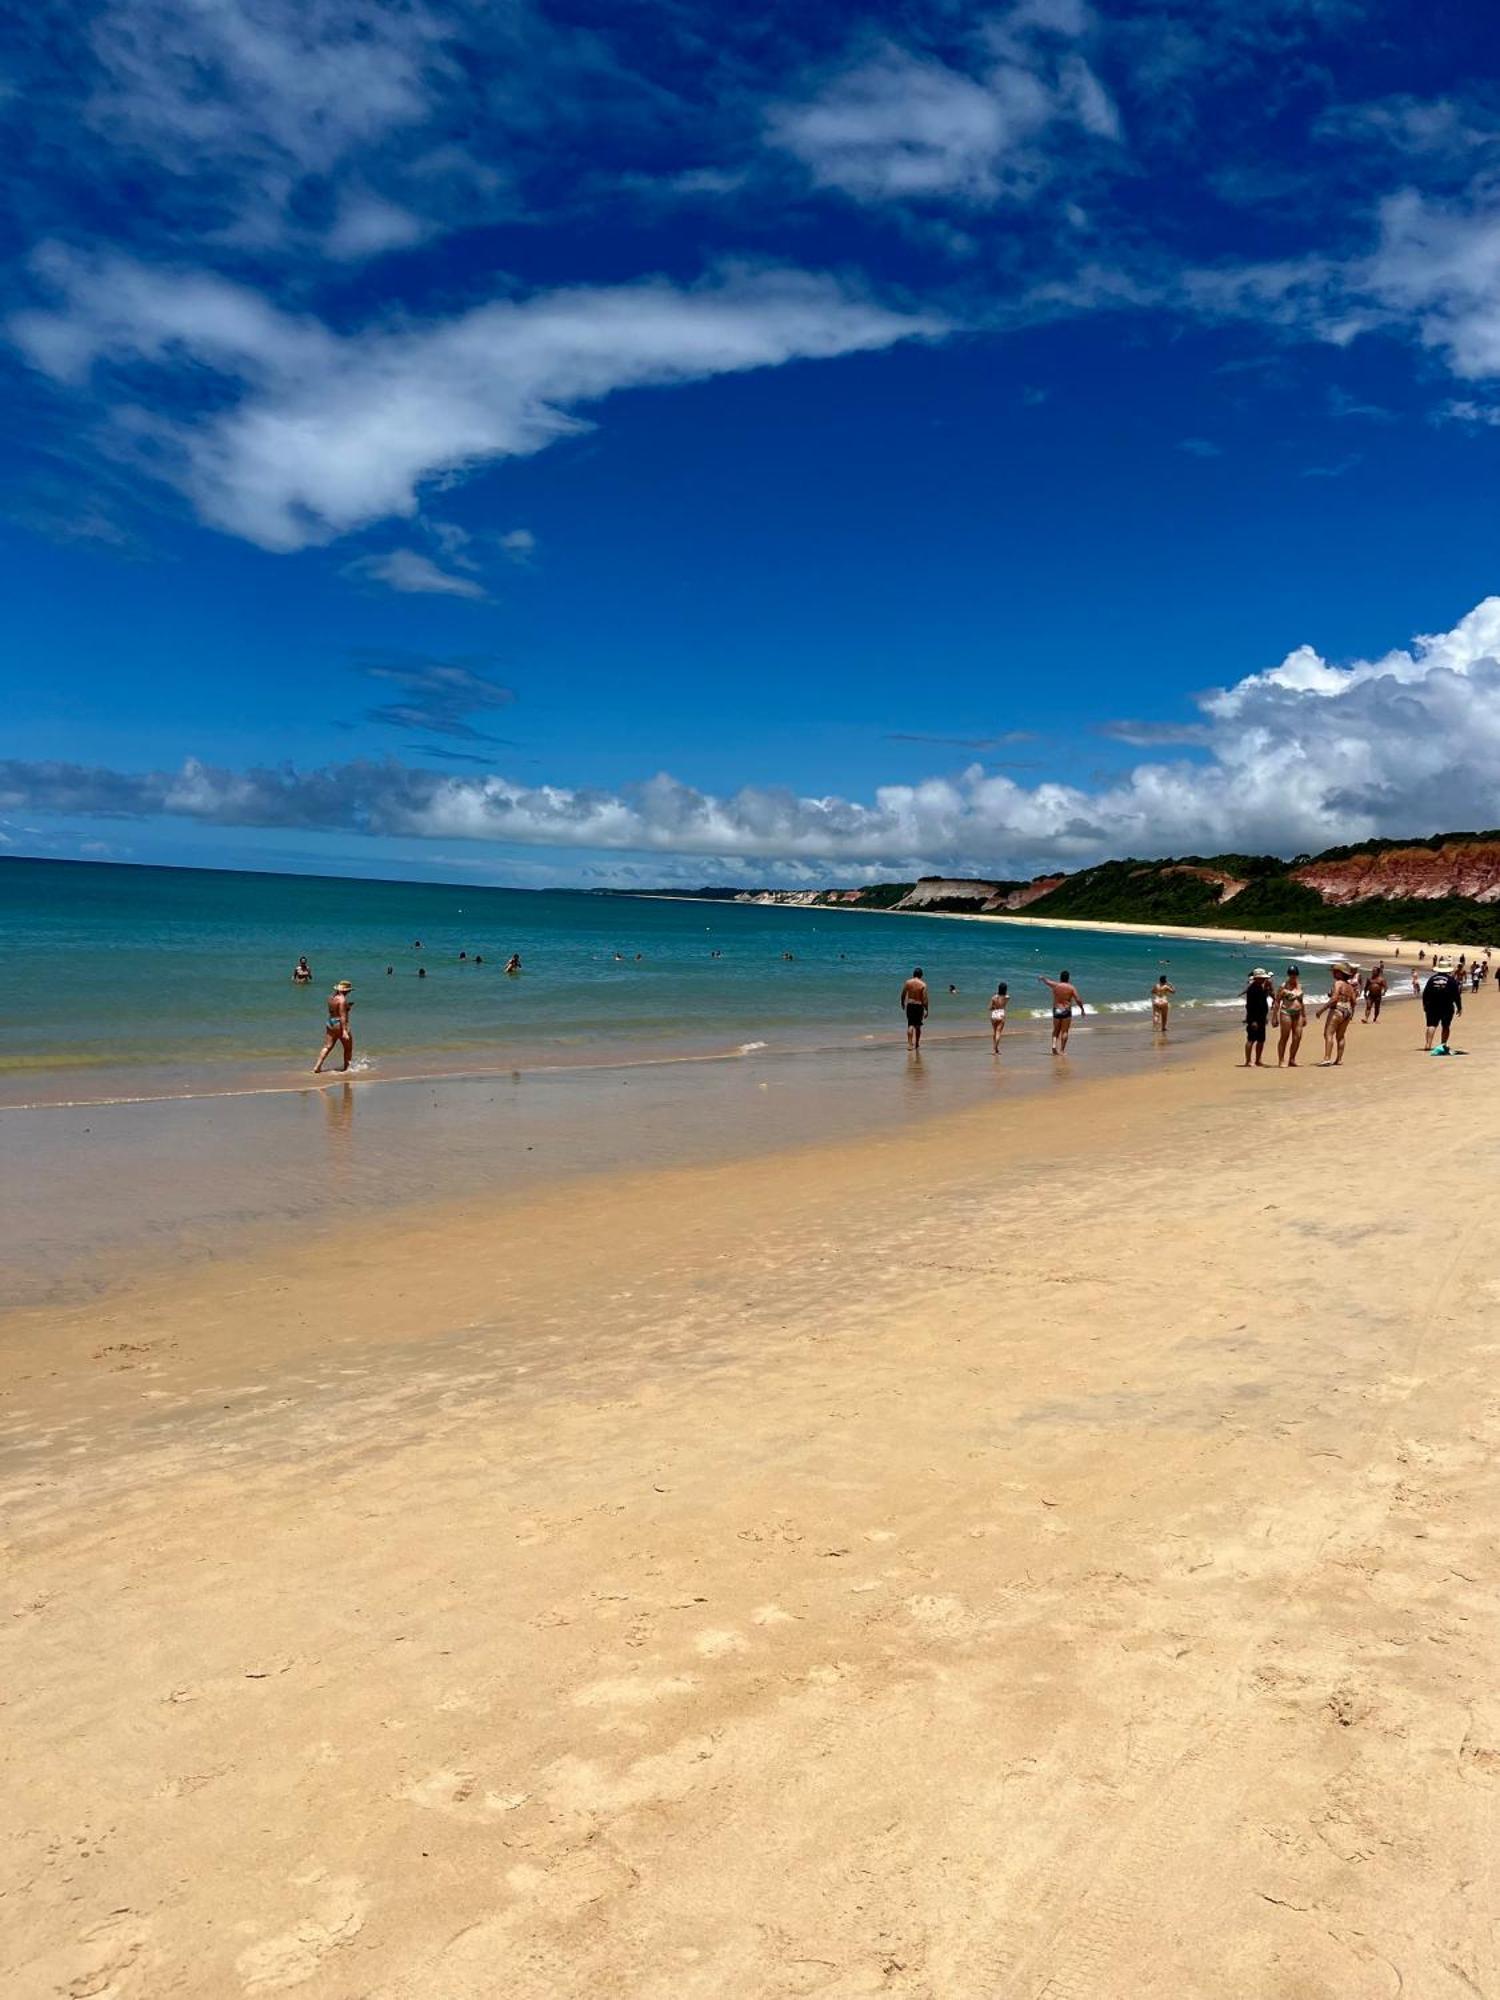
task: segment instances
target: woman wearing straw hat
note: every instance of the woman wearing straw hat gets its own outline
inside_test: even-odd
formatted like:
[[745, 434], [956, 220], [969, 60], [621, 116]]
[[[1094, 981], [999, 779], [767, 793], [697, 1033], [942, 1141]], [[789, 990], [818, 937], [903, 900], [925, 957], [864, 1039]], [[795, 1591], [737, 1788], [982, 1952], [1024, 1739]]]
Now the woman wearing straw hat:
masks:
[[314, 1075], [322, 1073], [324, 1065], [336, 1045], [341, 1047], [343, 1052], [342, 1071], [348, 1071], [352, 1058], [353, 1048], [350, 1018], [352, 1007], [350, 980], [341, 980], [335, 984], [327, 1003], [327, 1016], [324, 1047], [314, 1069]]
[[1318, 1017], [1324, 1021], [1324, 1057], [1321, 1066], [1339, 1066], [1343, 1061], [1346, 1031], [1353, 1016], [1357, 997], [1353, 969], [1346, 962], [1337, 962], [1331, 967], [1332, 979], [1328, 998], [1318, 1010]]

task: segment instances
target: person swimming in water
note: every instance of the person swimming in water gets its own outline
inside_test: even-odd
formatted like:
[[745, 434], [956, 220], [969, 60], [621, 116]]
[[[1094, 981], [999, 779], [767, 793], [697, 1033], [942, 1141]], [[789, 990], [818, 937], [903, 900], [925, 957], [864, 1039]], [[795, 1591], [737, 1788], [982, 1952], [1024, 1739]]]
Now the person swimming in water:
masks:
[[312, 983], [313, 973], [306, 956], [300, 956], [291, 976], [293, 984], [306, 985]]
[[504, 967], [505, 973], [513, 976], [519, 974], [522, 969], [522, 962], [519, 954], [513, 954]]
[[336, 1046], [343, 1051], [342, 1071], [348, 1071], [353, 1055], [352, 1029], [350, 1020], [352, 983], [346, 979], [336, 983], [329, 997], [324, 1047], [314, 1069], [314, 1075], [322, 1073], [324, 1065]]

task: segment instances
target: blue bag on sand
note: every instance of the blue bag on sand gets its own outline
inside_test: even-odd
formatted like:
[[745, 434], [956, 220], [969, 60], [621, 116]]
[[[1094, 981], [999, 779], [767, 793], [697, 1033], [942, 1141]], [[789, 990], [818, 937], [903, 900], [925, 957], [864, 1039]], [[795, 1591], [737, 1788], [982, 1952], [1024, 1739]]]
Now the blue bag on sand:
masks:
[[1447, 1056], [1449, 1051], [1446, 1045], [1439, 1044], [1434, 1046], [1428, 1053], [1435, 1056]]

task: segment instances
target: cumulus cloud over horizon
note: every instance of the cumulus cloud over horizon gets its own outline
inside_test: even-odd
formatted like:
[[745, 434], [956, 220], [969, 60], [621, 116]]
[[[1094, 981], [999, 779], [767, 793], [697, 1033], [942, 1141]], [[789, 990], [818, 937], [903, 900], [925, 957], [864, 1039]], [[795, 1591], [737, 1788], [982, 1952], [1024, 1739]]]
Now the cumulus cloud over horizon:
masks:
[[1241, 850], [1289, 853], [1379, 835], [1410, 835], [1500, 820], [1494, 774], [1500, 767], [1500, 595], [1486, 599], [1451, 629], [1376, 658], [1337, 666], [1303, 644], [1275, 667], [1200, 698], [1196, 758], [1144, 762], [1094, 790], [1053, 782], [1024, 785], [977, 762], [955, 775], [877, 787], [868, 801], [755, 786], [717, 797], [662, 773], [616, 791], [522, 784], [505, 776], [440, 773], [387, 761], [360, 761], [303, 772], [288, 768], [229, 772], [190, 758], [176, 771], [133, 774], [59, 763], [0, 763], [0, 810], [111, 817], [169, 816], [217, 825], [274, 827], [712, 859], [722, 864], [827, 865], [843, 869], [968, 867], [972, 872], [1023, 875], [1055, 866], [1074, 868], [1112, 856]]

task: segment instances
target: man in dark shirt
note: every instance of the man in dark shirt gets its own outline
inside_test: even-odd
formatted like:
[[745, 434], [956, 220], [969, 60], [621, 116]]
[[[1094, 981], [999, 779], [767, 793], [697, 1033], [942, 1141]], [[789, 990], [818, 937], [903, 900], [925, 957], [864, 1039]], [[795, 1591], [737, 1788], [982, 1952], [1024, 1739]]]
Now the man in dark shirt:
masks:
[[1245, 1050], [1244, 1067], [1262, 1066], [1267, 1027], [1274, 989], [1270, 975], [1263, 969], [1256, 967], [1244, 992], [1245, 1016]]
[[1455, 1013], [1462, 1013], [1462, 986], [1454, 971], [1439, 965], [1428, 977], [1422, 994], [1426, 1028], [1424, 1048], [1432, 1050], [1436, 1038], [1438, 1048], [1447, 1048]]

